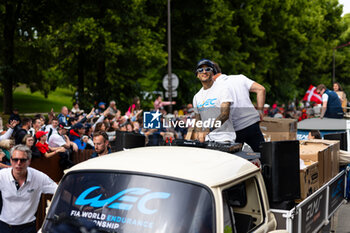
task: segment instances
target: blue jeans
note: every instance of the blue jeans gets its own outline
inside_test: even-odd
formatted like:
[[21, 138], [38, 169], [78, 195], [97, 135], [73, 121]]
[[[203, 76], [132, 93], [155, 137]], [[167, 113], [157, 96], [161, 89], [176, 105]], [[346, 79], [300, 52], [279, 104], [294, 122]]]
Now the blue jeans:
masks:
[[35, 221], [33, 222], [21, 225], [12, 226], [7, 224], [4, 222], [0, 221], [0, 233], [36, 233], [36, 226]]
[[260, 144], [265, 141], [261, 131], [260, 129], [259, 122], [257, 122], [241, 130], [237, 131], [236, 132], [236, 142], [241, 143], [246, 143], [251, 147], [254, 152], [260, 152]]

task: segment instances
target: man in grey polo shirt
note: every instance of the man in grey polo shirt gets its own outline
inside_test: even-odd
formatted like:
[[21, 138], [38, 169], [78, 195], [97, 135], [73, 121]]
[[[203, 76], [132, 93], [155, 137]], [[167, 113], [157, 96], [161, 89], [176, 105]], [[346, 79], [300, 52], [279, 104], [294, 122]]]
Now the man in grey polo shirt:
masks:
[[2, 194], [2, 200], [3, 204], [0, 216], [0, 233], [14, 233], [18, 232], [25, 233], [32, 233], [36, 232], [35, 216], [34, 216], [37, 210], [41, 194], [44, 193], [53, 194], [58, 185], [45, 174], [39, 171], [29, 167], [31, 156], [31, 150], [27, 147], [23, 145], [17, 145], [11, 149], [11, 168], [8, 168], [0, 170], [0, 190]]

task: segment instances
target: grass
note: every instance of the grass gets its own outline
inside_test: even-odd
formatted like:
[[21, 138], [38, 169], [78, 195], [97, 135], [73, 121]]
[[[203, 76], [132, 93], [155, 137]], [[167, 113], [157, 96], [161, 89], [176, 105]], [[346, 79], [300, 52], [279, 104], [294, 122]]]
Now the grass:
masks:
[[[71, 109], [72, 105], [72, 101], [73, 103], [72, 97], [74, 92], [68, 88], [64, 89], [62, 88], [58, 88], [54, 91], [49, 93], [48, 98], [45, 98], [44, 95], [37, 91], [38, 92], [31, 93], [29, 89], [24, 85], [22, 85], [15, 89], [13, 96], [13, 107], [18, 109], [20, 114], [27, 113], [46, 113], [51, 111], [51, 108], [53, 108], [55, 112], [60, 112], [62, 106], [66, 106]], [[1, 94], [0, 111], [3, 112], [2, 100], [2, 96]]]

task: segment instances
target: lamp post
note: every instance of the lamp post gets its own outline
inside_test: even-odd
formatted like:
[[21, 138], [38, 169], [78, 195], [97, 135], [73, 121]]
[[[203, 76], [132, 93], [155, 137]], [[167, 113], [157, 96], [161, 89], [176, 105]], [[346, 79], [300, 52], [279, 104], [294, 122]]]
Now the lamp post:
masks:
[[338, 46], [334, 48], [333, 49], [333, 68], [332, 81], [334, 85], [335, 82], [335, 52], [337, 49], [345, 47], [350, 45], [350, 42], [345, 43], [347, 44], [343, 44]]
[[[167, 11], [168, 9], [168, 25], [167, 29], [168, 33], [167, 32], [168, 38], [168, 83], [169, 87], [168, 90], [169, 98], [168, 98], [171, 103], [172, 101], [172, 74], [171, 57], [171, 13], [170, 8], [171, 10], [170, 4], [170, 0], [168, 0]], [[170, 103], [169, 108], [169, 113], [172, 113], [172, 106]]]

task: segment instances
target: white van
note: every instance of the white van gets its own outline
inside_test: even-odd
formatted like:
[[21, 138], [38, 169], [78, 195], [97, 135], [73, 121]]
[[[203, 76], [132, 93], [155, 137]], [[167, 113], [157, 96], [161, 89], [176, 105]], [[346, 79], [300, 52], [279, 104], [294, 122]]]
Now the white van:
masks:
[[141, 232], [150, 233], [194, 233], [269, 232], [276, 229], [276, 221], [274, 215], [270, 210], [264, 182], [259, 168], [246, 160], [228, 153], [213, 150], [185, 147], [143, 147], [115, 153], [83, 162], [71, 168], [62, 179], [54, 196], [41, 232], [51, 232], [60, 224], [62, 219], [71, 219], [82, 225], [94, 224], [98, 230], [106, 232], [129, 233]]

